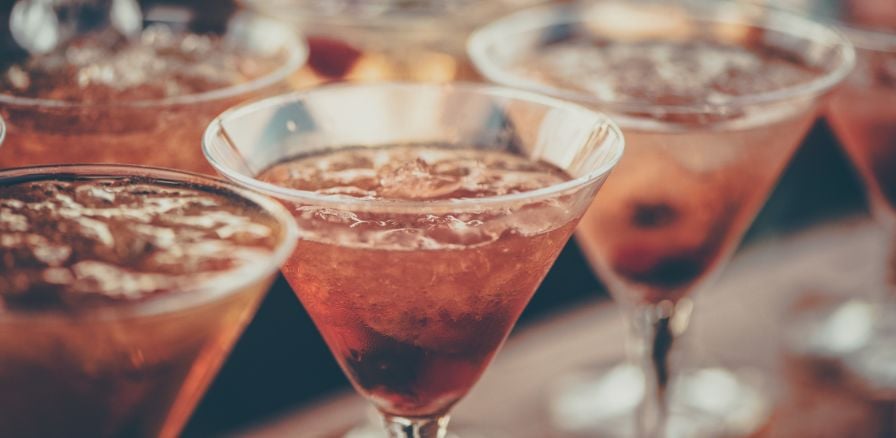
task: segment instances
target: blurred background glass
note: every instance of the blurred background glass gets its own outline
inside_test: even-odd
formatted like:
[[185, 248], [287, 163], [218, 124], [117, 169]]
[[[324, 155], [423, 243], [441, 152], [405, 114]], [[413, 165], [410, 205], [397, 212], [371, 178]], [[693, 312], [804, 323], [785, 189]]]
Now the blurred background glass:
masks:
[[143, 8], [134, 0], [59, 1], [21, 0], [5, 10], [9, 15], [2, 20], [3, 40], [0, 50], [0, 110], [8, 123], [8, 138], [4, 153], [0, 154], [0, 168], [52, 163], [107, 162], [151, 165], [212, 173], [197, 147], [202, 131], [215, 115], [238, 103], [284, 90], [286, 78], [301, 66], [307, 57], [307, 47], [285, 26], [247, 11], [214, 17], [205, 14], [203, 10], [185, 6], [168, 7], [157, 5]]
[[338, 0], [243, 0], [247, 6], [265, 14], [285, 20], [308, 38], [311, 54], [308, 65], [292, 78], [292, 86], [304, 87], [330, 81], [347, 80], [416, 80], [441, 82], [455, 80], [471, 80], [477, 77], [465, 55], [466, 38], [472, 30], [501, 15], [519, 8], [540, 3], [547, 0], [388, 0], [366, 1]]

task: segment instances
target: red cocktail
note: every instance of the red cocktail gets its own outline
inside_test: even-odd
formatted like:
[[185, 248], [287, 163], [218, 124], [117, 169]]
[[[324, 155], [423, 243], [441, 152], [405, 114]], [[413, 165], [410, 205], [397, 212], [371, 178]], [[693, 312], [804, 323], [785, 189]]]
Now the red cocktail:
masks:
[[194, 175], [139, 167], [113, 166], [66, 166], [0, 171], [0, 346], [0, 430], [8, 437], [56, 436], [133, 437], [176, 437], [267, 289], [277, 269], [294, 245], [295, 228], [287, 212], [274, 202], [223, 183]]
[[[566, 205], [532, 205], [512, 219], [499, 220], [497, 211], [440, 216], [423, 211], [416, 213], [355, 213], [348, 218], [311, 207], [299, 208], [295, 217], [304, 236], [283, 271], [356, 387], [386, 413], [415, 417], [444, 414], [480, 376], [571, 234], [578, 217], [563, 218]], [[332, 195], [358, 196], [373, 200], [429, 201], [474, 198], [520, 193], [568, 181], [569, 177], [555, 167], [503, 152], [447, 148], [423, 145], [357, 149], [310, 156], [276, 165], [260, 174], [258, 179], [276, 185]]]
[[[203, 130], [216, 115], [239, 103], [284, 91], [287, 77], [303, 66], [308, 48], [281, 24], [242, 13], [219, 25], [227, 32], [190, 32], [187, 23], [164, 21], [164, 13], [155, 21], [150, 9], [143, 25], [128, 36], [106, 29], [74, 35], [49, 51], [9, 57], [0, 61], [0, 112], [8, 124], [8, 138], [0, 156], [0, 168], [59, 163], [127, 163], [158, 166], [208, 173], [212, 172], [198, 146]], [[57, 30], [62, 34], [68, 24], [60, 17]], [[258, 39], [259, 32], [265, 32], [266, 39]]]
[[357, 391], [371, 400], [384, 416], [391, 437], [443, 437], [450, 408], [469, 391], [499, 348], [621, 153], [622, 137], [604, 117], [582, 108], [530, 94], [481, 86], [388, 84], [327, 87], [261, 102], [226, 113], [207, 131], [204, 148], [212, 164], [226, 177], [275, 196], [292, 209], [301, 233], [297, 250], [283, 271]]
[[[662, 436], [684, 430], [711, 436], [745, 434], [762, 425], [770, 404], [728, 372], [741, 404], [712, 411], [692, 403], [686, 390], [671, 394], [674, 384], [688, 379], [676, 379], [668, 362], [675, 339], [686, 329], [692, 306], [687, 298], [713, 276], [732, 253], [814, 119], [824, 96], [852, 69], [852, 48], [835, 31], [798, 16], [729, 1], [657, 1], [635, 2], [604, 0], [538, 8], [514, 14], [481, 29], [470, 40], [471, 57], [486, 77], [501, 84], [521, 87], [576, 101], [612, 113], [626, 134], [627, 154], [582, 221], [576, 235], [594, 269], [627, 312], [644, 377], [636, 386], [614, 382], [615, 376], [630, 375], [628, 366], [610, 368], [559, 392], [555, 412], [558, 428], [587, 435]], [[580, 393], [596, 386], [629, 388], [642, 407], [636, 412], [632, 403], [613, 401], [614, 394], [596, 397]], [[561, 406], [579, 406], [594, 401], [594, 415], [586, 422]], [[744, 413], [732, 413], [743, 406], [748, 422], [728, 421]]]

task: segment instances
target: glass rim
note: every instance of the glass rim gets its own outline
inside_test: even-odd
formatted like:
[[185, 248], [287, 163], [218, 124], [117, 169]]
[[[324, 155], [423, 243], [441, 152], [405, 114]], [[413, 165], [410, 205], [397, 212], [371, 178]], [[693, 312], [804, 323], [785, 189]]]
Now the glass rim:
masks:
[[115, 302], [86, 308], [83, 312], [69, 314], [55, 309], [31, 311], [0, 310], [0, 324], [6, 319], [63, 316], [87, 317], [93, 319], [114, 319], [123, 317], [158, 314], [196, 307], [221, 300], [264, 280], [267, 276], [275, 274], [293, 251], [297, 243], [299, 232], [293, 216], [283, 205], [275, 200], [239, 186], [227, 180], [191, 172], [165, 168], [126, 164], [62, 164], [31, 166], [0, 170], [0, 186], [7, 181], [32, 177], [46, 177], [50, 179], [60, 176], [107, 178], [123, 178], [134, 177], [188, 184], [200, 191], [208, 189], [223, 189], [257, 206], [272, 217], [282, 227], [282, 237], [268, 256], [256, 259], [246, 265], [197, 282], [195, 286], [189, 287], [134, 301]]
[[305, 65], [309, 56], [309, 47], [304, 37], [280, 23], [276, 23], [277, 26], [282, 26], [286, 37], [282, 47], [287, 51], [286, 60], [274, 70], [245, 82], [201, 92], [167, 97], [156, 99], [140, 99], [128, 101], [116, 101], [89, 102], [33, 97], [26, 97], [0, 92], [0, 104], [22, 107], [37, 107], [51, 109], [80, 109], [84, 108], [107, 109], [135, 109], [190, 105], [218, 101], [251, 93], [269, 87], [285, 80]]
[[[679, 0], [659, 4], [689, 6], [695, 4], [706, 4], [715, 10], [725, 4], [741, 8], [751, 8], [764, 11], [778, 21], [785, 21], [795, 25], [793, 30], [756, 23], [756, 27], [809, 39], [798, 34], [799, 30], [812, 29], [816, 32], [827, 33], [842, 51], [841, 62], [833, 68], [807, 82], [766, 92], [735, 96], [723, 103], [700, 103], [680, 105], [656, 104], [645, 101], [609, 100], [598, 98], [585, 91], [575, 91], [549, 85], [509, 71], [506, 67], [494, 62], [487, 52], [489, 47], [514, 35], [564, 24], [585, 22], [587, 18], [574, 13], [585, 1], [579, 0], [569, 3], [536, 6], [507, 15], [476, 30], [467, 41], [467, 52], [473, 65], [484, 77], [498, 84], [531, 90], [573, 101], [599, 106], [612, 112], [629, 113], [635, 112], [681, 114], [712, 114], [765, 104], [773, 104], [804, 96], [817, 96], [832, 89], [850, 74], [855, 64], [855, 50], [849, 39], [838, 29], [786, 10], [728, 0], [685, 1]], [[687, 10], [688, 19], [699, 21], [739, 23], [750, 22], [742, 18], [713, 16], [712, 12]], [[602, 0], [590, 4], [597, 4], [607, 0]]]
[[[422, 208], [429, 210], [479, 210], [499, 205], [526, 202], [534, 202], [578, 190], [603, 178], [618, 164], [624, 149], [624, 136], [617, 123], [602, 113], [574, 103], [528, 91], [492, 85], [463, 82], [444, 83], [396, 82], [338, 83], [289, 93], [238, 106], [223, 113], [213, 120], [203, 135], [202, 148], [207, 160], [219, 172], [227, 178], [253, 190], [281, 199], [321, 206], [331, 206], [343, 209], [359, 208], [365, 210], [395, 210], [418, 211]], [[284, 187], [262, 181], [231, 168], [220, 161], [214, 143], [223, 130], [222, 121], [260, 110], [275, 107], [330, 91], [350, 88], [412, 89], [440, 90], [447, 93], [458, 92], [476, 93], [493, 98], [501, 98], [569, 111], [588, 116], [593, 121], [592, 128], [605, 129], [612, 137], [612, 151], [610, 157], [598, 167], [581, 176], [543, 188], [516, 193], [493, 196], [447, 200], [391, 200], [358, 198], [345, 195], [330, 195]]]

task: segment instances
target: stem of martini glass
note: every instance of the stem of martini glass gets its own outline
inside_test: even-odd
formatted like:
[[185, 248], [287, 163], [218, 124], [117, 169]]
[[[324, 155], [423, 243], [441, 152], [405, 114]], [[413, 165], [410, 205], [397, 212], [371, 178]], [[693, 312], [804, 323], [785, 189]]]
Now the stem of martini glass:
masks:
[[445, 438], [447, 435], [447, 425], [449, 421], [449, 416], [425, 418], [409, 418], [384, 414], [383, 419], [385, 425], [388, 438]]
[[636, 436], [643, 438], [663, 438], [666, 434], [666, 425], [668, 418], [668, 401], [667, 397], [669, 385], [672, 380], [672, 372], [669, 362], [671, 349], [676, 339], [687, 327], [690, 318], [691, 302], [686, 300], [679, 304], [666, 300], [656, 304], [646, 304], [636, 307], [630, 318], [631, 337], [641, 342], [636, 350], [639, 364], [643, 371], [645, 380], [644, 395], [636, 417]]

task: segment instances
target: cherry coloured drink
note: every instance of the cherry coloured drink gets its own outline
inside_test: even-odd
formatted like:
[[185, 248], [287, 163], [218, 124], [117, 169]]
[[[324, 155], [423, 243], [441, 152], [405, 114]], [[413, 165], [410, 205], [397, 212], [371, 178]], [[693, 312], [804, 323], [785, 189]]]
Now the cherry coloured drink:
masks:
[[277, 269], [272, 260], [287, 233], [282, 216], [279, 220], [248, 199], [218, 186], [167, 178], [174, 173], [151, 177], [130, 176], [147, 170], [126, 168], [125, 174], [64, 174], [72, 168], [52, 168], [61, 174], [40, 174], [15, 171], [0, 173], [0, 406], [0, 429], [4, 437], [65, 436], [116, 437], [176, 437], [254, 310]]
[[[602, 190], [599, 201], [587, 213], [577, 234], [589, 259], [621, 302], [656, 302], [679, 299], [693, 290], [733, 251], [816, 115], [795, 105], [791, 108], [778, 107], [757, 113], [736, 110], [711, 115], [672, 111], [652, 113], [630, 111], [620, 119], [629, 146], [612, 179]], [[609, 102], [633, 103], [654, 102], [658, 105], [722, 104], [734, 98], [777, 90], [811, 81], [819, 73], [786, 55], [760, 46], [752, 47], [698, 40], [686, 42], [657, 41], [623, 42], [583, 39], [572, 39], [548, 46], [517, 66], [527, 77]]]
[[[469, 47], [476, 67], [492, 80], [563, 97], [607, 112], [620, 126], [626, 138], [626, 153], [581, 222], [576, 235], [591, 265], [624, 310], [631, 334], [630, 358], [641, 371], [635, 375], [630, 365], [593, 368], [560, 385], [551, 398], [550, 410], [557, 427], [574, 435], [597, 436], [749, 435], [766, 423], [772, 402], [756, 374], [741, 374], [717, 365], [700, 366], [686, 358], [688, 372], [678, 375], [675, 359], [676, 339], [686, 331], [694, 305], [689, 296], [708, 284], [734, 250], [816, 116], [823, 99], [853, 66], [853, 50], [837, 32], [797, 15], [736, 1], [645, 1], [601, 0], [568, 3], [521, 12], [496, 22], [473, 35]], [[717, 387], [694, 392], [708, 373], [732, 383], [725, 392], [735, 402], [720, 409], [702, 409], [704, 396], [720, 394]], [[605, 388], [627, 389], [632, 397], [621, 401]], [[582, 417], [582, 407], [594, 415]]]
[[[283, 271], [354, 385], [384, 413], [406, 417], [442, 415], [471, 388], [498, 349], [570, 235], [579, 217], [570, 216], [571, 200], [561, 197], [550, 200], [522, 201], [517, 206], [460, 213], [419, 208], [396, 211], [392, 213], [298, 205], [293, 205], [302, 238]], [[259, 178], [279, 186], [354, 199], [388, 201], [447, 201], [520, 193], [564, 182], [570, 178], [558, 168], [505, 152], [424, 145], [342, 149], [285, 161], [264, 171]]]

